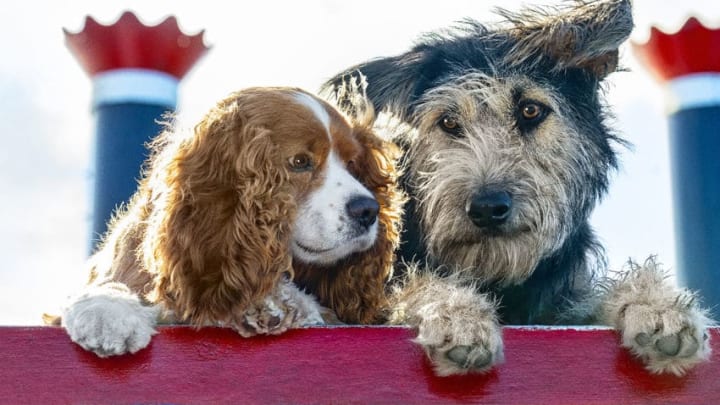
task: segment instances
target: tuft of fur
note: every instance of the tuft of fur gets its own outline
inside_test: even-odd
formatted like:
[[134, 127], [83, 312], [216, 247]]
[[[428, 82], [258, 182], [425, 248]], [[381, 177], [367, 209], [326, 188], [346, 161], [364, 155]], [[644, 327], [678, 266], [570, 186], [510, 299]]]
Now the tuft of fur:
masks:
[[518, 67], [540, 63], [546, 58], [552, 58], [555, 62], [554, 69], [561, 70], [570, 67], [580, 67], [588, 70], [598, 77], [604, 77], [618, 68], [618, 48], [626, 39], [633, 26], [631, 0], [592, 1], [584, 0], [578, 0], [556, 7], [529, 7], [519, 13], [500, 8], [496, 12], [503, 17], [508, 26], [507, 30], [517, 41], [506, 57], [507, 63]]

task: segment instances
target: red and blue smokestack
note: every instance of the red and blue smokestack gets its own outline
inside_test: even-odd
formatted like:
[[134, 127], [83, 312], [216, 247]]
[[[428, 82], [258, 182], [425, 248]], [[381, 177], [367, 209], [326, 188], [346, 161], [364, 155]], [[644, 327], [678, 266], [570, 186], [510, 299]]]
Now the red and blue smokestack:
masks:
[[696, 18], [690, 18], [679, 31], [673, 34], [666, 34], [653, 27], [649, 41], [644, 44], [634, 46], [635, 53], [657, 79], [665, 86], [668, 108], [675, 225], [678, 260], [678, 278], [681, 284], [700, 292], [705, 305], [715, 309], [715, 315], [720, 315], [720, 227], [720, 29], [707, 29]]
[[203, 42], [203, 32], [190, 36], [181, 32], [174, 17], [169, 17], [156, 26], [144, 26], [132, 12], [125, 12], [116, 23], [108, 26], [99, 24], [90, 17], [86, 18], [84, 29], [76, 34], [65, 31], [66, 44], [86, 72], [91, 76], [93, 85], [92, 106], [95, 119], [95, 154], [93, 214], [91, 243], [93, 249], [106, 230], [107, 223], [116, 207], [126, 202], [135, 191], [141, 174], [141, 167], [148, 154], [146, 144], [162, 130], [159, 122], [164, 115], [176, 109], [178, 85], [182, 78], [208, 49]]

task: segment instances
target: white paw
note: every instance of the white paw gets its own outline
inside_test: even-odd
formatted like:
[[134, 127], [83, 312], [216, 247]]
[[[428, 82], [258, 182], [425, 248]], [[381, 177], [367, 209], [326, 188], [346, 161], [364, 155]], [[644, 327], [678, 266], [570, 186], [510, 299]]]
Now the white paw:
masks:
[[680, 376], [697, 364], [709, 359], [710, 353], [709, 335], [707, 328], [710, 322], [701, 311], [694, 307], [691, 299], [683, 303], [683, 299], [678, 299], [672, 306], [664, 307], [655, 307], [645, 304], [629, 304], [624, 311], [624, 327], [621, 331], [622, 335], [622, 345], [644, 361], [647, 369], [654, 373], [671, 373]]
[[242, 316], [240, 324], [235, 327], [242, 336], [248, 337], [260, 334], [270, 334], [275, 335], [283, 333], [289, 329], [315, 325], [320, 325], [325, 323], [321, 314], [322, 308], [313, 297], [299, 290], [292, 282], [282, 281], [273, 293], [267, 297], [261, 302], [248, 308]]
[[158, 313], [156, 308], [142, 305], [137, 296], [125, 291], [107, 288], [99, 288], [88, 292], [73, 300], [62, 316], [62, 324], [73, 341], [85, 349], [103, 357], [136, 352], [146, 347], [155, 333], [154, 327]]
[[324, 314], [328, 314], [332, 317], [335, 313], [331, 310], [320, 306], [314, 297], [301, 292], [298, 296], [294, 297], [295, 304], [298, 310], [292, 328], [322, 325], [326, 323]]
[[699, 363], [709, 359], [710, 353], [709, 335], [707, 329], [714, 324], [707, 316], [705, 311], [697, 303], [693, 293], [678, 288], [668, 282], [665, 271], [655, 257], [651, 256], [641, 266], [631, 261], [627, 264], [629, 268], [616, 279], [608, 281], [606, 295], [601, 305], [601, 316], [606, 324], [614, 326], [621, 336], [622, 345], [643, 361], [647, 369], [654, 373], [671, 373], [680, 376]]
[[504, 360], [502, 334], [502, 330], [495, 316], [494, 304], [486, 300], [480, 302], [456, 303], [440, 302], [428, 304], [420, 311], [423, 315], [418, 327], [418, 333], [415, 342], [423, 346], [433, 365], [436, 374], [440, 376], [485, 372]]

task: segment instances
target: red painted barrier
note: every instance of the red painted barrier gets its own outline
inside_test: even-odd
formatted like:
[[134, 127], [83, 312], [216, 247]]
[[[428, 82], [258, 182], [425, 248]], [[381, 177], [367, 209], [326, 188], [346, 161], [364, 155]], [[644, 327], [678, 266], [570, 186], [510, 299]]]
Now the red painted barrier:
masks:
[[[374, 327], [318, 328], [292, 331], [280, 336], [244, 339], [228, 329], [209, 328], [197, 331], [187, 327], [163, 327], [148, 348], [136, 354], [103, 360], [73, 344], [61, 329], [49, 327], [0, 327], [0, 404], [126, 403], [337, 404], [513, 403], [530, 404], [720, 404], [720, 361], [715, 354], [711, 363], [703, 364], [684, 377], [650, 375], [626, 352], [618, 347], [616, 334], [610, 330], [508, 328], [504, 329], [506, 362], [488, 374], [445, 378], [435, 377], [420, 348], [410, 342], [413, 332], [404, 328]], [[715, 352], [720, 352], [720, 328], [712, 332]]]

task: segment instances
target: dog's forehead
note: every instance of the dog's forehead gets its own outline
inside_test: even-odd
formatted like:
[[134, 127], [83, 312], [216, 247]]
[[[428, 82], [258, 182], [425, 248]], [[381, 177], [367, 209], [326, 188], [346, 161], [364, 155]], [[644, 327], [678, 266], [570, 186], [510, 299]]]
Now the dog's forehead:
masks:
[[330, 131], [331, 118], [327, 108], [321, 101], [305, 93], [297, 92], [293, 95], [293, 99], [299, 104], [304, 107], [322, 124], [326, 131]]
[[473, 111], [480, 106], [501, 112], [508, 111], [518, 100], [531, 99], [556, 108], [562, 96], [552, 84], [534, 80], [524, 75], [514, 75], [503, 77], [489, 75], [472, 70], [455, 76], [434, 88], [428, 90], [420, 99], [418, 110], [418, 116], [428, 113], [432, 110], [451, 111], [462, 115], [465, 111]]
[[327, 103], [315, 97], [303, 92], [298, 92], [293, 95], [294, 101], [307, 110], [317, 122], [321, 124], [327, 134], [329, 142], [337, 148], [353, 153], [350, 150], [355, 148], [357, 143], [352, 134], [352, 128], [341, 114]]

